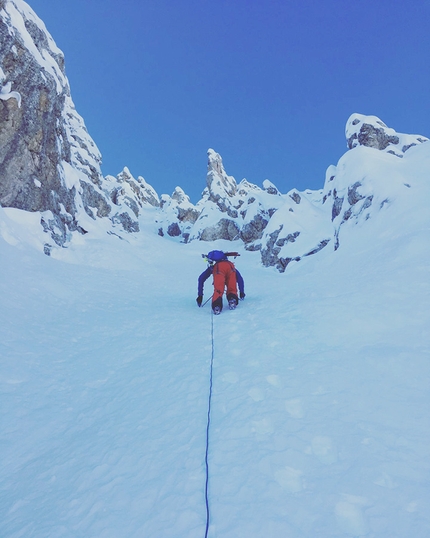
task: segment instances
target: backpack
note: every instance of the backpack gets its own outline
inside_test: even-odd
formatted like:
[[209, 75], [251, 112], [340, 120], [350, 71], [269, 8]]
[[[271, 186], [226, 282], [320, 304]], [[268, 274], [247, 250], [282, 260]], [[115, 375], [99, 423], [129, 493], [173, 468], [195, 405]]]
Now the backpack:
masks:
[[228, 257], [230, 256], [235, 258], [241, 255], [237, 252], [225, 252], [217, 250], [212, 250], [214, 251], [210, 251], [206, 256], [206, 254], [202, 254], [202, 258], [209, 262], [211, 266], [212, 265], [220, 261], [228, 261]]
[[216, 262], [223, 260], [226, 260], [227, 258], [226, 254], [222, 251], [216, 250], [212, 250], [214, 251], [210, 251], [207, 255], [208, 260], [210, 260]]

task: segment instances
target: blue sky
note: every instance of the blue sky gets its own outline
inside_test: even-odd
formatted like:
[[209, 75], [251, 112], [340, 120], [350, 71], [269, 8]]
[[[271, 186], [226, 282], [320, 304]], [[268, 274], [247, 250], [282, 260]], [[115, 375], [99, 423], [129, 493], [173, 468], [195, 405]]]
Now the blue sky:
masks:
[[134, 176], [142, 175], [160, 194], [170, 193], [179, 184], [196, 203], [205, 185], [207, 149], [211, 147], [222, 155], [227, 172], [239, 181], [244, 178], [261, 186], [263, 179], [270, 179], [284, 193], [291, 189], [322, 188], [327, 166], [336, 163], [346, 150], [344, 130], [347, 119], [354, 112], [379, 116], [386, 124], [400, 132], [430, 136], [429, 78], [430, 52], [430, 0], [417, 0], [413, 3], [396, 0], [324, 0], [146, 0], [29, 0], [29, 4], [44, 22], [59, 47], [63, 50], [73, 99], [103, 157], [102, 173], [116, 175], [127, 165]]

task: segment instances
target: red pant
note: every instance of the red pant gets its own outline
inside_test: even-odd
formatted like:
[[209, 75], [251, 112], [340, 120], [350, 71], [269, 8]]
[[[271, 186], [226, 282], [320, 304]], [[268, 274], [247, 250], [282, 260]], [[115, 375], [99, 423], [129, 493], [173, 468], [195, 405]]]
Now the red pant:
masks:
[[226, 287], [227, 289], [227, 297], [232, 293], [237, 299], [237, 287], [236, 274], [233, 263], [226, 261], [219, 261], [214, 267], [213, 273], [214, 285], [214, 293], [212, 299], [213, 304], [218, 298], [222, 297]]

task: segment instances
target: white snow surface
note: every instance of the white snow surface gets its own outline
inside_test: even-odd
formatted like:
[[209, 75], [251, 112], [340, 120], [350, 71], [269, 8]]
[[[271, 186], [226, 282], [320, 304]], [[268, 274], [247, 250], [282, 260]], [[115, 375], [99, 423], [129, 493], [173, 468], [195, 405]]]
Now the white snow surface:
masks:
[[[21, 105], [21, 97], [20, 93], [15, 91], [11, 91], [12, 84], [13, 83], [9, 82], [2, 87], [0, 87], [0, 99], [3, 100], [8, 100], [11, 98], [17, 99], [18, 107], [22, 106]], [[4, 73], [1, 69], [0, 72], [0, 78], [3, 78]]]
[[[261, 267], [259, 253], [243, 251], [239, 242], [177, 244], [148, 231], [120, 240], [95, 225], [86, 236], [48, 257], [27, 246], [39, 239], [30, 237], [32, 217], [36, 235], [37, 216], [16, 210], [0, 210], [0, 254], [2, 262], [0, 332], [0, 388], [2, 400], [0, 536], [7, 538], [157, 538], [203, 538], [206, 524], [205, 489], [205, 451], [211, 357], [213, 352], [213, 385], [208, 459], [209, 475], [210, 538], [322, 538], [366, 536], [370, 538], [430, 537], [429, 445], [430, 327], [430, 249], [429, 210], [428, 151], [423, 146], [408, 150], [416, 156], [403, 162], [411, 180], [408, 187], [395, 178], [398, 196], [369, 220], [356, 225], [350, 220], [343, 228], [344, 239], [336, 252], [327, 248], [280, 273]], [[209, 305], [196, 308], [197, 276], [206, 268], [200, 254], [215, 248], [241, 251], [235, 263], [245, 278], [246, 296], [237, 309], [212, 318]], [[211, 283], [206, 281], [205, 300], [210, 297]]]

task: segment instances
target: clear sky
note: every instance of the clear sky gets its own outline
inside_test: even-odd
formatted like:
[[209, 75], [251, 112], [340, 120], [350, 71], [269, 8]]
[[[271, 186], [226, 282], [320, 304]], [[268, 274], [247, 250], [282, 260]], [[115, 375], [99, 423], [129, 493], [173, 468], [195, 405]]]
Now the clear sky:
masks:
[[142, 175], [160, 194], [169, 193], [179, 184], [196, 203], [205, 185], [207, 149], [212, 148], [221, 154], [227, 172], [239, 181], [244, 177], [260, 186], [264, 179], [269, 179], [284, 193], [294, 187], [300, 190], [323, 188], [326, 167], [336, 163], [346, 150], [344, 130], [347, 119], [354, 112], [379, 116], [386, 124], [400, 132], [430, 136], [430, 0], [323, 0], [28, 0], [30, 5], [44, 22], [59, 47], [63, 50], [73, 99], [103, 157], [102, 173], [116, 175], [127, 165], [134, 176]]

